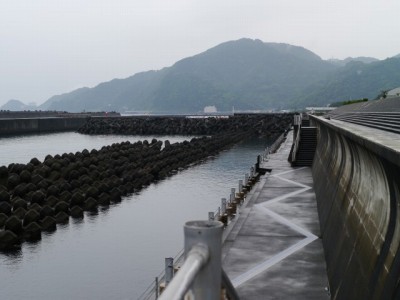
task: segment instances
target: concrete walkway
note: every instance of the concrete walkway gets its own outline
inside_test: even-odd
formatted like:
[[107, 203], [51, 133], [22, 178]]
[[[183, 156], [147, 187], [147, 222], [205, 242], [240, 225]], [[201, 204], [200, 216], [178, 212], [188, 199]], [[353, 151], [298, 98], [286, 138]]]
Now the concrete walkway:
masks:
[[226, 238], [223, 247], [223, 267], [237, 290], [241, 299], [330, 299], [327, 289], [328, 282], [322, 244], [319, 238], [319, 222], [313, 185], [313, 181], [310, 167], [292, 168], [287, 160], [292, 142], [292, 131], [276, 154], [271, 155], [269, 161], [264, 163], [263, 167], [272, 169], [272, 173], [262, 176], [247, 198], [244, 206], [240, 208], [239, 215]]

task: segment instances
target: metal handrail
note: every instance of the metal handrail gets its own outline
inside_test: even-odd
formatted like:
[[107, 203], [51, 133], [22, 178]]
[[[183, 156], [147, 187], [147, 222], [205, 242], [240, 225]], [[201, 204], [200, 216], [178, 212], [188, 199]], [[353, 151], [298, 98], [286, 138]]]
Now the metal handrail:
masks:
[[297, 152], [299, 148], [300, 142], [300, 128], [298, 128], [296, 134], [294, 141], [294, 145], [292, 155], [292, 161], [293, 163], [296, 159]]
[[[183, 274], [187, 273], [187, 267], [184, 267], [185, 263], [191, 265], [192, 258], [185, 260], [185, 254], [188, 251], [185, 246], [175, 257], [165, 258], [165, 268], [152, 282], [139, 298], [138, 300], [161, 299], [167, 299], [165, 298], [160, 298], [160, 293], [169, 299], [180, 299], [182, 292], [170, 285], [173, 281], [182, 283], [187, 281], [187, 277], [180, 279]], [[238, 189], [238, 194], [235, 188], [231, 188], [231, 192], [229, 202], [226, 198], [222, 198], [221, 205], [215, 212], [208, 212], [208, 221], [220, 220], [220, 216], [225, 214], [223, 212], [227, 207], [228, 205], [239, 197], [239, 199], [245, 199], [245, 195], [243, 195], [243, 189], [253, 177], [255, 168], [251, 167], [251, 177], [246, 172], [245, 176], [245, 180], [239, 180]], [[232, 300], [239, 299], [235, 290], [228, 277], [220, 265], [221, 279], [221, 286], [224, 287], [228, 298]], [[174, 297], [170, 298], [169, 293], [177, 294], [176, 298]], [[284, 138], [285, 134], [283, 134], [277, 139], [280, 140]], [[164, 294], [168, 285], [168, 293]], [[179, 272], [174, 270], [178, 266]], [[235, 203], [240, 206], [242, 203]], [[227, 222], [229, 225], [229, 217]], [[203, 221], [195, 221], [198, 222], [205, 222]], [[272, 148], [267, 148], [267, 150]]]
[[302, 121], [302, 115], [294, 115], [294, 125], [296, 126], [300, 126]]
[[299, 148], [300, 142], [301, 121], [302, 118], [301, 115], [295, 115], [294, 118], [294, 125], [298, 127], [295, 129], [295, 133], [296, 135], [294, 138], [294, 144], [292, 154], [292, 161], [293, 163], [296, 159], [297, 152]]
[[218, 221], [191, 221], [186, 223], [184, 227], [185, 249], [185, 261], [176, 275], [162, 293], [159, 300], [180, 300], [187, 295], [191, 295], [195, 299], [204, 299], [217, 300], [220, 296], [222, 273], [221, 263], [223, 223]]
[[269, 149], [269, 153], [275, 153], [279, 147], [285, 137], [285, 133], [282, 133], [277, 139], [270, 147]]
[[183, 298], [190, 287], [199, 271], [206, 263], [209, 257], [209, 252], [207, 247], [200, 244], [193, 247], [189, 253], [184, 263], [177, 274], [168, 286], [168, 287], [161, 295], [159, 299], [162, 300], [179, 300]]
[[[153, 280], [149, 285], [139, 297], [137, 300], [145, 300], [150, 299], [150, 297], [154, 294], [154, 290], [155, 282], [157, 280]], [[157, 276], [156, 278], [158, 278]]]

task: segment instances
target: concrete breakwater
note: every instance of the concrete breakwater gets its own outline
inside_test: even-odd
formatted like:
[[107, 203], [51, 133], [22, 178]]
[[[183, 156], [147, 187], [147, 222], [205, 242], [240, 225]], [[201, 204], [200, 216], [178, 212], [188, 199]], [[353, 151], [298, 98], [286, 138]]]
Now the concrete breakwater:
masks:
[[10, 135], [21, 134], [34, 133], [58, 131], [69, 131], [76, 130], [86, 123], [86, 117], [70, 117], [66, 118], [54, 117], [49, 118], [33, 118], [11, 119], [0, 119], [0, 135]]
[[212, 135], [225, 132], [234, 131], [246, 131], [253, 134], [269, 136], [282, 132], [282, 128], [286, 128], [292, 121], [292, 114], [256, 114], [251, 115], [237, 115], [227, 118], [195, 118], [173, 117], [132, 117], [110, 118], [90, 118], [77, 132], [88, 134], [158, 134], [162, 135], [166, 134], [195, 135]]
[[72, 113], [53, 111], [0, 111], [0, 135], [9, 135], [33, 133], [47, 132], [72, 131], [76, 130], [82, 126], [86, 121], [87, 118], [92, 117], [103, 117], [107, 118], [112, 117], [119, 117], [120, 113], [110, 112], [100, 112], [94, 113], [90, 112], [86, 113]]
[[[68, 222], [70, 216], [80, 218], [85, 210], [96, 210], [99, 205], [106, 206], [112, 202], [120, 201], [121, 197], [138, 190], [154, 181], [160, 180], [189, 165], [216, 154], [223, 149], [253, 135], [253, 127], [234, 128], [230, 130], [207, 137], [194, 138], [190, 141], [172, 144], [166, 141], [163, 149], [161, 141], [154, 140], [134, 143], [127, 142], [104, 147], [100, 150], [85, 151], [74, 153], [66, 153], [54, 156], [48, 155], [43, 162], [33, 157], [28, 164], [12, 164], [0, 167], [0, 248], [9, 248], [19, 244], [22, 240], [40, 239], [42, 230], [55, 230], [57, 223]], [[289, 118], [280, 121], [280, 132], [285, 131], [290, 124]], [[278, 131], [275, 121], [271, 129]]]
[[400, 278], [400, 216], [399, 212], [400, 196], [400, 161], [398, 135], [340, 121], [311, 117], [312, 122], [318, 129], [318, 144], [312, 168], [319, 213], [320, 223], [332, 299], [400, 299]]
[[52, 117], [67, 118], [76, 117], [74, 118], [97, 117], [109, 117], [120, 116], [120, 114], [116, 112], [91, 112], [71, 113], [63, 111], [40, 111], [42, 110], [34, 111], [18, 111], [0, 110], [0, 119], [10, 119], [33, 118], [48, 118]]

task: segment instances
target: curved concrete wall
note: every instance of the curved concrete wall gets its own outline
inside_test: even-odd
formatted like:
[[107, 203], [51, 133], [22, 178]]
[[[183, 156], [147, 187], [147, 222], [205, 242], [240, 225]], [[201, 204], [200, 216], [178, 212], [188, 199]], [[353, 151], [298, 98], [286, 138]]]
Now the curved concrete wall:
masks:
[[400, 233], [400, 215], [399, 211], [400, 197], [400, 155], [398, 151], [371, 139], [367, 139], [341, 122], [333, 122], [320, 118], [312, 117], [312, 122], [318, 129], [318, 144], [312, 167], [315, 191], [317, 199], [321, 230], [330, 284], [332, 299], [400, 299], [399, 277], [400, 273], [400, 257], [399, 253]]

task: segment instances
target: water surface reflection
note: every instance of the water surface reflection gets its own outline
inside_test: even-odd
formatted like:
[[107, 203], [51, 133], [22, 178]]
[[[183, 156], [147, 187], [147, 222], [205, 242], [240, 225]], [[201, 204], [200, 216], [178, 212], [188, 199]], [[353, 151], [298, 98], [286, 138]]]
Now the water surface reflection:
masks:
[[[0, 271], [1, 297], [5, 299], [136, 299], [164, 266], [164, 257], [173, 256], [183, 247], [183, 224], [190, 219], [207, 219], [207, 213], [217, 208], [222, 197], [227, 197], [231, 187], [236, 187], [238, 179], [242, 179], [244, 174], [255, 161], [255, 156], [265, 148], [267, 140], [254, 140], [242, 143], [209, 160], [182, 171], [173, 176], [149, 186], [139, 192], [125, 198], [122, 202], [105, 207], [100, 207], [96, 212], [86, 212], [83, 219], [70, 219], [69, 224], [57, 225], [57, 231], [52, 233], [43, 233], [41, 241], [34, 243], [24, 243], [19, 251], [0, 254]], [[51, 144], [56, 143], [51, 137], [43, 136], [40, 143]], [[85, 148], [90, 149], [97, 147], [81, 143], [79, 149], [66, 151], [80, 151]], [[73, 135], [67, 138], [75, 139]], [[109, 144], [102, 141], [102, 145]]]

